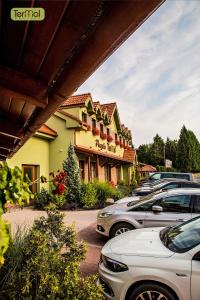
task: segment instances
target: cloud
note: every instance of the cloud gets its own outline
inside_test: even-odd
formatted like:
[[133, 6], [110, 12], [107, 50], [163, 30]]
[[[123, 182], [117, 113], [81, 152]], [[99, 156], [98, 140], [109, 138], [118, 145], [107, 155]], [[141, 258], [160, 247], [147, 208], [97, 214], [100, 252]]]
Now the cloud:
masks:
[[168, 136], [172, 138], [178, 138], [179, 132], [183, 124], [194, 132], [200, 140], [199, 118], [200, 104], [200, 61], [199, 57], [200, 49], [200, 8], [199, 1], [192, 0], [188, 1], [173, 0], [165, 2], [115, 53], [92, 75], [78, 91], [78, 93], [87, 92], [91, 92], [94, 99], [103, 102], [116, 101], [118, 106], [121, 120], [132, 130], [135, 145], [150, 142], [157, 132], [164, 138]]

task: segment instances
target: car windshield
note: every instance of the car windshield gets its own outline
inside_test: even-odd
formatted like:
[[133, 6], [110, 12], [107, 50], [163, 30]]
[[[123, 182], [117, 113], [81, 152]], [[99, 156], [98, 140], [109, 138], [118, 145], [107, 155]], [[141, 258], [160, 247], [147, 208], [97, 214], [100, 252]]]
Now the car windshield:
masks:
[[127, 204], [128, 207], [137, 206], [139, 206], [143, 204], [144, 203], [149, 202], [149, 200], [155, 200], [154, 197], [156, 195], [162, 193], [162, 191], [158, 190], [160, 191], [156, 191], [144, 196], [139, 196], [141, 197], [137, 200], [137, 204], [135, 201], [132, 201], [128, 203]]
[[160, 238], [163, 244], [169, 249], [174, 252], [181, 253], [187, 252], [188, 251], [196, 246], [200, 244], [200, 217], [188, 221], [182, 224], [178, 225], [174, 227], [168, 227], [161, 230], [160, 234]]

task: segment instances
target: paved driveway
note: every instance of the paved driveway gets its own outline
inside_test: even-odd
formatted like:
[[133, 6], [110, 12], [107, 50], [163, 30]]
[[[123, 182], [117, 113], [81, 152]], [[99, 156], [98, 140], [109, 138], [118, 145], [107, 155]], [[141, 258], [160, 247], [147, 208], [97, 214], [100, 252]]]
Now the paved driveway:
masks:
[[[88, 245], [88, 250], [87, 255], [85, 261], [81, 263], [81, 270], [83, 274], [87, 274], [96, 273], [98, 268], [98, 264], [100, 253], [102, 247], [105, 243], [106, 239], [100, 236], [95, 232], [96, 222], [96, 218], [98, 210], [88, 210], [84, 211], [64, 211], [64, 221], [66, 225], [74, 223], [78, 233], [78, 238], [86, 241]], [[14, 234], [16, 230], [17, 226], [22, 226], [29, 227], [33, 224], [33, 220], [41, 216], [45, 216], [46, 212], [42, 211], [34, 210], [28, 207], [23, 209], [24, 210], [18, 209], [15, 211], [8, 212], [3, 215], [3, 219], [7, 220], [11, 223], [12, 233]]]

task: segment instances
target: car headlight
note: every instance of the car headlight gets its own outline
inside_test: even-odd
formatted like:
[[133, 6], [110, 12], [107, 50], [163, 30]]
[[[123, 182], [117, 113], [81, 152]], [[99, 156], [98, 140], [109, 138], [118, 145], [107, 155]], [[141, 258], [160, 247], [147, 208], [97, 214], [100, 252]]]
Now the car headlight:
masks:
[[112, 212], [106, 211], [108, 212], [101, 212], [99, 215], [100, 218], [105, 218], [112, 215]]
[[104, 263], [103, 264], [105, 267], [113, 272], [123, 272], [128, 270], [128, 266], [122, 263], [107, 257], [103, 255], [101, 255], [100, 259], [100, 263]]

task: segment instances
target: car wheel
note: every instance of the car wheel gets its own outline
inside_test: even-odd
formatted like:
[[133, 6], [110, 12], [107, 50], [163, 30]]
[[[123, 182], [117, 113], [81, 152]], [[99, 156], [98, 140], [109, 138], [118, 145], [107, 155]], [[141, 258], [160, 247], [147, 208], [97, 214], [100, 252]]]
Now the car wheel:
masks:
[[122, 223], [119, 223], [115, 225], [111, 228], [110, 235], [111, 239], [112, 238], [128, 231], [135, 229], [131, 224], [124, 222], [120, 222]]
[[129, 295], [128, 300], [170, 300], [176, 300], [176, 299], [172, 292], [166, 288], [157, 284], [151, 283], [153, 284], [142, 284], [134, 289]]

